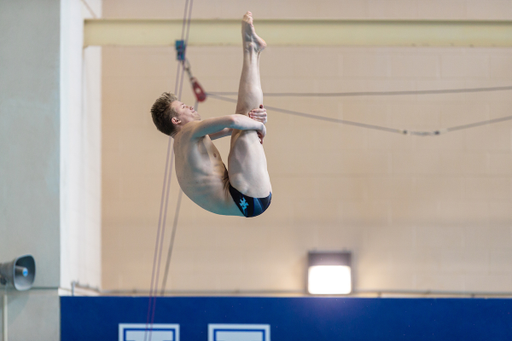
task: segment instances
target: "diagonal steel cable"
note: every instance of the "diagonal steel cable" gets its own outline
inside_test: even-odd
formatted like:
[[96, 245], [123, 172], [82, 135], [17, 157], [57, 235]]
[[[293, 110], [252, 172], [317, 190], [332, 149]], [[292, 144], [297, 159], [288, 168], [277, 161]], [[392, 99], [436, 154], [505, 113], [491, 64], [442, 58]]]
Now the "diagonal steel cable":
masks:
[[[430, 131], [418, 131], [406, 129], [399, 129], [382, 126], [363, 123], [327, 117], [280, 108], [271, 106], [264, 106], [268, 109], [278, 112], [295, 116], [336, 123], [355, 126], [363, 128], [383, 131], [392, 133], [396, 133], [405, 135], [428, 136], [435, 136], [450, 132], [482, 126], [512, 120], [512, 116], [501, 117], [495, 119], [485, 120], [468, 124], [456, 126]], [[221, 96], [214, 92], [209, 92], [208, 95], [219, 100], [236, 103], [236, 100], [227, 97]]]
[[[264, 93], [264, 97], [348, 97], [371, 96], [388, 96], [411, 95], [447, 94], [466, 93], [491, 92], [512, 90], [512, 86], [500, 86], [496, 87], [463, 88], [453, 89], [445, 89], [415, 90], [393, 91], [377, 91], [355, 92], [331, 92], [309, 93], [296, 93], [292, 92], [274, 93]], [[225, 96], [230, 96], [237, 95], [237, 92], [210, 92], [207, 94]]]
[[[146, 341], [149, 330], [149, 341], [151, 341], [152, 331], [152, 327], [154, 322], [156, 307], [156, 296], [158, 289], [158, 285], [160, 266], [166, 222], [168, 201], [169, 196], [174, 154], [171, 141], [173, 137], [169, 137], [165, 170], [160, 208], [159, 221], [157, 232], [152, 274], [148, 306], [148, 310], [145, 335], [144, 340]], [[190, 18], [192, 11], [193, 0], [187, 0], [185, 6], [185, 12], [183, 20], [182, 35], [182, 41], [186, 33], [187, 41], [190, 28]], [[178, 63], [178, 66], [175, 85], [175, 94], [178, 94], [178, 100], [181, 96], [184, 74], [183, 63]], [[169, 168], [169, 158], [172, 161]]]

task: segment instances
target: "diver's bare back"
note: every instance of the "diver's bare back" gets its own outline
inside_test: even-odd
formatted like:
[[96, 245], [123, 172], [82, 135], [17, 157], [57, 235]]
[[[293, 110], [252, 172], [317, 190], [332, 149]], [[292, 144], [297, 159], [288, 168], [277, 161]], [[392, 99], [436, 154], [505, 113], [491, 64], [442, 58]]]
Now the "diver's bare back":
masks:
[[188, 123], [182, 130], [174, 136], [175, 165], [178, 182], [184, 193], [193, 201], [203, 208], [217, 214], [242, 216], [241, 212], [234, 203], [228, 191], [229, 181], [228, 173], [220, 154], [208, 135], [197, 138], [192, 137], [194, 129], [200, 121]]

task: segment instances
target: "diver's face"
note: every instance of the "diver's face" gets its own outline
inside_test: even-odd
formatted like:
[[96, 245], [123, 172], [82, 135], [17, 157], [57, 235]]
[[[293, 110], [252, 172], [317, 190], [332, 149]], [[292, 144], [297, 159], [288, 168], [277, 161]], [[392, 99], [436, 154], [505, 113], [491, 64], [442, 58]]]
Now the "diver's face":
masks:
[[179, 101], [174, 101], [171, 105], [172, 109], [177, 113], [177, 117], [179, 121], [183, 124], [193, 121], [201, 120], [201, 119], [200, 115], [196, 112], [192, 106], [188, 106], [183, 103]]

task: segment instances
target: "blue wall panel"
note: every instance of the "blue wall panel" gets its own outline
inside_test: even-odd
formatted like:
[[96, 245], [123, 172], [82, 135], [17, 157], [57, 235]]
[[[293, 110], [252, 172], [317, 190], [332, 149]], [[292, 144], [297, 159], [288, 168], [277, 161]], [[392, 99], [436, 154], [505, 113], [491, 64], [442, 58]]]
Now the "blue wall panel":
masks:
[[[322, 298], [314, 297], [292, 298], [204, 297], [168, 297], [156, 299], [155, 323], [167, 323], [180, 324], [180, 341], [208, 341], [208, 323], [229, 324], [270, 324], [272, 341], [327, 340], [485, 340], [512, 340], [512, 299], [389, 299], [367, 298]], [[118, 323], [147, 323], [148, 298], [118, 297], [61, 297], [61, 341], [118, 340]]]

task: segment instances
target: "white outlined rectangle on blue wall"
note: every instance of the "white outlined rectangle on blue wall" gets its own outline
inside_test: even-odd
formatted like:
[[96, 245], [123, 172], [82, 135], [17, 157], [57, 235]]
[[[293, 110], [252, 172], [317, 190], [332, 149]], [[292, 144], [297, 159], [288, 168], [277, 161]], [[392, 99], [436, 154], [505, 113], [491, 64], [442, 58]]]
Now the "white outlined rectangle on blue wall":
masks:
[[270, 341], [270, 325], [250, 324], [208, 324], [208, 341]]
[[140, 341], [149, 340], [149, 336], [145, 334], [151, 332], [151, 341], [179, 341], [179, 324], [152, 324], [152, 331], [146, 331], [147, 324], [119, 324], [119, 328], [118, 341]]

